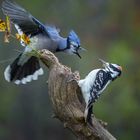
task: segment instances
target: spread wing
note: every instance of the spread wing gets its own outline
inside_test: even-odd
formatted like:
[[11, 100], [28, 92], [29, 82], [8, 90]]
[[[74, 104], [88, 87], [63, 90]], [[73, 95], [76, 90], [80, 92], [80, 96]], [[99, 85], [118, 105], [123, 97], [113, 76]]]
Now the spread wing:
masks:
[[59, 32], [60, 34], [60, 29], [55, 27], [56, 26], [50, 25], [46, 25], [46, 28], [49, 34], [52, 39], [57, 39], [61, 36], [60, 35]]
[[49, 38], [49, 34], [46, 29], [45, 26], [36, 19], [29, 13], [24, 9], [14, 2], [13, 2], [9, 0], [5, 0], [4, 2], [3, 0], [2, 6], [2, 10], [5, 15], [9, 16], [10, 19], [12, 23], [13, 23], [17, 26], [15, 26], [19, 33], [20, 31], [24, 32], [26, 35], [30, 35], [33, 36], [40, 33], [45, 33]]

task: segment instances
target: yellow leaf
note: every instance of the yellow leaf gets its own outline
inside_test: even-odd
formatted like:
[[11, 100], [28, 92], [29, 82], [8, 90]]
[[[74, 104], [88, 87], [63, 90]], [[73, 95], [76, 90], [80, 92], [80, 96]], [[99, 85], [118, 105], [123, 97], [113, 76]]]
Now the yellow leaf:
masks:
[[9, 43], [9, 39], [11, 31], [10, 26], [10, 21], [8, 16], [6, 16], [6, 29], [4, 38], [4, 42]]
[[5, 32], [4, 38], [4, 42], [9, 43], [10, 31], [11, 33], [10, 26], [10, 21], [8, 16], [6, 16], [6, 22], [1, 19], [0, 20], [0, 32]]
[[23, 33], [22, 35], [21, 35], [17, 33], [16, 35], [16, 39], [20, 41], [22, 41], [26, 44], [24, 45], [28, 45], [30, 42], [30, 38]]
[[0, 32], [5, 32], [6, 30], [6, 23], [2, 20], [0, 18]]
[[10, 21], [9, 17], [7, 15], [6, 18], [7, 30], [9, 33], [11, 32]]
[[21, 37], [25, 44], [28, 45], [30, 42], [30, 38], [24, 34], [23, 33]]
[[17, 32], [16, 34], [16, 38], [17, 40], [21, 40], [21, 34], [20, 36]]

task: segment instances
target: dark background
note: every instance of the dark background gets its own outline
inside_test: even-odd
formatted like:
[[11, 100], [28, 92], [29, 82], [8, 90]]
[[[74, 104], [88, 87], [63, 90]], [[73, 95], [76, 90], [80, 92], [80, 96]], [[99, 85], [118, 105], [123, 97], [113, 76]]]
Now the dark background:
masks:
[[[21, 5], [37, 18], [44, 23], [50, 23], [55, 25], [61, 29], [61, 35], [66, 37], [71, 29], [75, 30], [81, 39], [82, 46], [88, 50], [84, 53], [82, 53], [82, 59], [80, 59], [76, 56], [68, 56], [62, 53], [57, 55], [62, 63], [72, 68], [72, 70], [79, 70], [82, 78], [93, 69], [98, 68], [102, 66], [98, 59], [101, 58], [107, 61], [120, 64], [123, 68], [123, 72], [122, 77], [110, 84], [94, 107], [94, 111], [97, 117], [107, 122], [108, 122], [108, 130], [116, 137], [120, 140], [138, 140], [140, 131], [140, 74], [140, 0], [62, 0], [25, 0], [23, 1], [17, 0], [15, 1]], [[51, 103], [47, 91], [47, 85], [46, 83], [48, 74], [48, 70], [44, 67], [45, 72], [44, 76], [40, 77], [38, 81], [34, 81], [26, 85], [22, 85], [18, 86], [12, 83], [5, 81], [3, 74], [5, 67], [20, 53], [16, 50], [22, 50], [23, 48], [17, 40], [11, 39], [9, 44], [3, 43], [3, 33], [0, 33], [0, 140], [72, 140], [76, 140], [76, 139], [69, 130], [64, 129], [62, 124], [58, 120], [51, 118], [53, 113]], [[0, 12], [0, 17], [4, 18], [2, 12]], [[11, 59], [11, 61], [5, 62], [6, 59]]]

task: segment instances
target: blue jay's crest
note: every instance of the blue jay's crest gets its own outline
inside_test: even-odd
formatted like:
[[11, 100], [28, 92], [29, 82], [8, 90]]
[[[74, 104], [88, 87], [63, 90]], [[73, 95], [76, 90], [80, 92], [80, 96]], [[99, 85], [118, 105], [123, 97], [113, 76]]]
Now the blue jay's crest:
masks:
[[80, 40], [77, 34], [72, 30], [71, 30], [67, 39], [67, 47], [70, 51], [70, 53], [75, 54], [80, 58], [81, 58], [81, 57], [78, 51], [81, 50], [86, 50], [80, 46], [81, 44], [80, 45]]
[[74, 42], [77, 43], [77, 47], [80, 47], [80, 40], [77, 34], [72, 30], [71, 30], [68, 37], [70, 42]]

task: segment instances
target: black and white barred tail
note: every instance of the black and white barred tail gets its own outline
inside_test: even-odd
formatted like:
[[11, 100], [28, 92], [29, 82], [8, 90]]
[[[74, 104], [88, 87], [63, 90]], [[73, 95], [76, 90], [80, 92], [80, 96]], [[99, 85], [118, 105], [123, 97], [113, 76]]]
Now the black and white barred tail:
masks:
[[37, 80], [38, 78], [38, 76], [43, 75], [43, 70], [40, 66], [39, 61], [36, 57], [32, 56], [30, 57], [26, 56], [25, 60], [20, 60], [24, 58], [23, 55], [24, 54], [20, 54], [14, 61], [12, 64], [8, 65], [4, 72], [4, 76], [7, 81], [9, 82], [13, 82], [18, 85], [21, 84], [26, 84], [27, 82], [31, 82], [33, 80]]
[[84, 112], [85, 118], [85, 122], [92, 126], [93, 126], [92, 118], [93, 110], [92, 111], [93, 107], [93, 103], [89, 103], [85, 110], [85, 114]]

